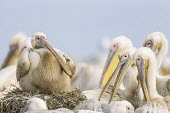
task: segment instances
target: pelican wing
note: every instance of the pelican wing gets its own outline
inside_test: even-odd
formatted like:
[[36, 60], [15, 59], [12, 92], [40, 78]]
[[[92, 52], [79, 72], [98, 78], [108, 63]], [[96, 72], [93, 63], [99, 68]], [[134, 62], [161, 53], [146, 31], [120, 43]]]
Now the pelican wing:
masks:
[[70, 69], [73, 75], [75, 74], [76, 70], [76, 66], [71, 58], [66, 55], [66, 54], [58, 49], [54, 48], [54, 49], [61, 57], [66, 63]]
[[18, 81], [29, 72], [30, 66], [29, 55], [30, 49], [27, 48], [23, 50], [18, 60], [16, 74], [17, 78], [17, 82]]
[[170, 92], [170, 79], [168, 80], [166, 85], [169, 92]]

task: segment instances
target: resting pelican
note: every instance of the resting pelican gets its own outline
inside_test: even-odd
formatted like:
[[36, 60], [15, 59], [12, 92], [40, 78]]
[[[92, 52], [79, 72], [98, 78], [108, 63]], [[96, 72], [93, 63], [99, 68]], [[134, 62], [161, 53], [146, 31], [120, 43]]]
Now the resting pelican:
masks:
[[15, 35], [12, 39], [10, 43], [10, 49], [5, 60], [2, 65], [0, 69], [2, 69], [6, 67], [11, 65], [16, 64], [20, 54], [19, 51], [19, 46], [21, 43], [23, 41], [27, 38], [25, 34], [21, 33], [19, 33]]
[[[9, 66], [1, 70], [0, 71], [0, 92], [3, 91], [9, 86], [13, 85], [18, 86], [18, 83], [16, 77], [16, 70], [17, 64], [15, 64], [10, 66]], [[29, 39], [26, 39], [24, 42], [23, 40], [19, 47], [20, 48], [25, 48], [23, 47], [31, 48], [32, 48], [32, 47], [31, 43]]]
[[[139, 93], [137, 77], [137, 72], [138, 74], [137, 68], [134, 64], [132, 58], [133, 60], [133, 56], [136, 50], [136, 48], [132, 47], [131, 47], [124, 49], [119, 55], [119, 62], [117, 66], [109, 80], [105, 86], [99, 98], [99, 100], [108, 87], [111, 81], [113, 76], [117, 76], [116, 80], [114, 84], [113, 89], [110, 100], [110, 102], [115, 98], [113, 97], [118, 98], [116, 97], [115, 97], [117, 93], [119, 94], [121, 99], [124, 100], [126, 100], [132, 103], [132, 104], [136, 109], [141, 104], [142, 98], [143, 95]], [[118, 88], [120, 88], [120, 86], [121, 84], [124, 79], [125, 75], [126, 77], [127, 85], [126, 89], [122, 90]], [[118, 89], [119, 89], [119, 91], [118, 93]]]
[[[143, 106], [140, 110], [143, 110], [143, 112], [141, 111], [143, 113], [147, 112], [152, 113], [156, 112], [157, 113], [164, 113], [162, 112], [168, 113], [167, 109], [167, 107], [170, 112], [170, 97], [168, 96], [164, 97], [158, 94], [156, 87], [157, 86], [155, 85], [160, 83], [156, 83], [156, 77], [158, 72], [157, 69], [156, 59], [154, 54], [151, 49], [144, 47], [140, 47], [136, 52], [134, 56], [134, 61], [137, 66], [139, 75], [140, 82], [141, 84], [145, 99], [147, 102], [147, 104]], [[160, 87], [163, 89], [164, 89], [164, 87]]]
[[118, 62], [119, 62], [118, 58], [118, 54], [124, 49], [128, 47], [132, 47], [133, 45], [130, 39], [124, 36], [121, 36], [114, 38], [111, 43], [109, 48], [110, 48], [108, 57], [103, 71], [101, 80], [100, 81], [99, 87], [100, 85], [100, 87], [106, 84], [110, 77]]
[[71, 79], [75, 72], [75, 66], [72, 60], [59, 50], [55, 51], [48, 43], [46, 39], [46, 35], [43, 33], [39, 32], [33, 34], [31, 41], [34, 50], [30, 48], [22, 48], [20, 49], [21, 53], [20, 57], [19, 57], [17, 66], [17, 70], [16, 75], [17, 73], [17, 79], [23, 91], [34, 92], [40, 91], [42, 93], [49, 93], [61, 91], [70, 91], [70, 77]]
[[[163, 60], [167, 54], [168, 50], [168, 42], [164, 34], [160, 32], [155, 32], [149, 35], [148, 36], [145, 40], [144, 42], [144, 46], [151, 48], [155, 53], [157, 51], [156, 57], [157, 63], [157, 69], [159, 70]], [[165, 96], [170, 95], [170, 75], [165, 76], [161, 76], [159, 73], [157, 76], [157, 90], [160, 95]]]

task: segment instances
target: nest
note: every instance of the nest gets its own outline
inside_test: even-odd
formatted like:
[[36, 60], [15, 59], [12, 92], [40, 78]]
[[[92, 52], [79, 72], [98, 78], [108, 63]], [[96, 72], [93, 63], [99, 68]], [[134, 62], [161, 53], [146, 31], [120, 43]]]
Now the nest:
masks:
[[81, 93], [81, 91], [76, 89], [70, 92], [63, 91], [61, 92], [50, 94], [40, 94], [39, 92], [35, 93], [32, 93], [24, 92], [18, 89], [15, 90], [10, 92], [8, 92], [4, 97], [0, 99], [0, 113], [20, 113], [26, 106], [27, 100], [33, 97], [37, 97], [42, 99], [47, 102], [46, 103], [48, 107], [49, 110], [53, 110], [59, 108], [67, 108], [72, 110], [75, 106], [76, 106], [82, 101], [86, 100], [86, 96]]

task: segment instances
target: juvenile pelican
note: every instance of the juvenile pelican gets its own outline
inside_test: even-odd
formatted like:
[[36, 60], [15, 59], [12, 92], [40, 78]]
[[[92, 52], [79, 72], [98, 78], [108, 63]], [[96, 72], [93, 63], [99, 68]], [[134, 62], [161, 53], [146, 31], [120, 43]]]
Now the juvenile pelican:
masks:
[[[108, 87], [111, 81], [113, 76], [116, 76], [116, 80], [114, 84], [112, 93], [110, 101], [111, 102], [114, 98], [116, 94], [119, 93], [120, 94], [120, 98], [123, 100], [127, 100], [132, 103], [132, 104], [135, 108], [139, 107], [140, 103], [142, 99], [142, 94], [139, 94], [138, 89], [139, 91], [138, 87], [137, 74], [138, 73], [137, 68], [134, 64], [133, 61], [133, 56], [136, 50], [136, 48], [132, 47], [131, 47], [124, 49], [119, 55], [119, 62], [117, 66], [109, 80], [105, 86], [99, 98], [99, 100]], [[126, 77], [127, 85], [126, 89], [122, 90], [120, 89], [119, 88], [121, 84], [124, 79], [125, 75]], [[120, 90], [118, 92], [118, 88]]]
[[[145, 99], [147, 102], [147, 104], [143, 106], [140, 110], [144, 110], [139, 113], [148, 113], [146, 112], [153, 113], [164, 113], [162, 112], [168, 113], [167, 111], [167, 107], [170, 112], [170, 96], [164, 97], [158, 94], [156, 87], [157, 86], [155, 85], [160, 83], [156, 83], [156, 77], [158, 72], [157, 69], [156, 59], [154, 54], [151, 49], [145, 48], [147, 47], [143, 47], [138, 49], [134, 56], [134, 61], [137, 66], [139, 75], [140, 82], [141, 84]], [[163, 89], [164, 89], [164, 87], [160, 87]]]
[[[149, 35], [148, 36], [145, 40], [144, 42], [144, 46], [151, 48], [155, 53], [157, 51], [156, 57], [157, 63], [157, 69], [159, 70], [161, 65], [163, 61], [163, 60], [167, 54], [168, 52], [168, 42], [164, 34], [160, 32], [155, 32]], [[159, 73], [157, 76], [157, 90], [160, 95], [165, 96], [170, 95], [170, 75], [165, 76], [161, 76]]]
[[5, 59], [5, 60], [2, 65], [0, 69], [0, 70], [6, 67], [11, 65], [16, 64], [20, 54], [19, 50], [19, 46], [21, 43], [23, 41], [27, 38], [25, 34], [21, 33], [19, 33], [15, 35], [12, 39], [10, 43], [10, 48], [9, 46], [10, 49], [8, 53], [6, 58]]
[[118, 55], [123, 49], [130, 47], [134, 46], [133, 45], [130, 39], [124, 36], [121, 36], [114, 38], [111, 43], [109, 49], [110, 47], [109, 51], [109, 54], [107, 60], [102, 74], [102, 78], [101, 78], [99, 86], [102, 86], [106, 84], [114, 70], [118, 62], [119, 62]]
[[22, 48], [20, 49], [21, 53], [17, 66], [17, 79], [23, 91], [34, 92], [40, 91], [42, 93], [49, 93], [61, 91], [70, 91], [70, 79], [75, 72], [75, 66], [72, 60], [64, 54], [58, 50], [56, 51], [49, 45], [46, 39], [46, 35], [42, 33], [38, 32], [38, 33], [33, 34], [31, 41], [34, 50], [30, 48]]

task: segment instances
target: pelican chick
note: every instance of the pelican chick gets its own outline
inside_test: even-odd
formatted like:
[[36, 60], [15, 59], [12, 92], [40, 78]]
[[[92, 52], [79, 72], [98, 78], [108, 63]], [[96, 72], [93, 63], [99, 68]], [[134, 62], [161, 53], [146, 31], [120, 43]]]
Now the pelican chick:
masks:
[[9, 47], [10, 49], [0, 69], [0, 70], [6, 67], [11, 65], [16, 64], [20, 54], [19, 49], [19, 47], [22, 42], [23, 41], [28, 37], [26, 35], [22, 33], [19, 33], [14, 36], [13, 37], [10, 43]]
[[75, 66], [72, 60], [64, 54], [58, 50], [57, 51], [49, 45], [47, 41], [46, 36], [44, 33], [38, 32], [39, 33], [34, 33], [32, 37], [31, 42], [33, 49], [29, 48], [22, 48], [20, 49], [21, 53], [17, 66], [17, 79], [22, 89], [23, 90], [29, 92], [36, 92], [38, 91], [42, 93], [49, 93], [61, 91], [70, 91], [70, 77], [71, 79], [75, 72]]
[[54, 110], [48, 110], [48, 108], [45, 101], [39, 98], [35, 97], [31, 98], [27, 101], [25, 109], [20, 113], [74, 113], [74, 112], [70, 110], [65, 108], [61, 108]]
[[[134, 56], [134, 61], [138, 69], [139, 77], [142, 88], [144, 95], [145, 99], [147, 102], [142, 108], [141, 110], [140, 108], [140, 113], [148, 113], [146, 112], [155, 113], [164, 113], [162, 112], [168, 113], [167, 111], [169, 110], [170, 112], [170, 97], [168, 96], [164, 97], [158, 94], [156, 86], [157, 83], [156, 78], [158, 72], [157, 69], [156, 59], [154, 54], [151, 49], [144, 47], [140, 47], [136, 52]], [[163, 86], [162, 89], [164, 88]]]
[[[130, 47], [134, 46], [133, 45], [130, 39], [125, 36], [119, 36], [115, 38], [114, 38], [111, 43], [109, 49], [109, 54], [107, 58], [107, 61], [106, 61], [104, 69], [102, 75], [99, 86], [101, 87], [102, 86], [106, 84], [114, 70], [118, 62], [119, 62], [118, 55], [123, 49]], [[113, 81], [114, 83], [114, 80]]]
[[131, 103], [130, 103], [127, 101], [115, 101], [114, 103], [114, 101], [110, 103], [110, 113], [134, 113], [134, 108]]
[[[157, 64], [157, 69], [160, 70], [160, 67], [163, 61], [163, 60], [167, 54], [168, 52], [168, 42], [165, 36], [162, 32], [155, 32], [149, 35], [148, 36], [145, 40], [144, 42], [144, 46], [147, 47], [151, 48], [154, 52], [157, 52], [156, 56]], [[157, 90], [159, 94], [163, 96], [167, 96], [170, 95], [170, 75], [164, 76], [163, 76], [159, 74], [157, 76]]]
[[44, 100], [41, 99], [36, 97], [32, 97], [34, 98], [31, 98], [27, 101], [26, 110], [36, 110], [41, 109], [48, 110], [47, 106]]

